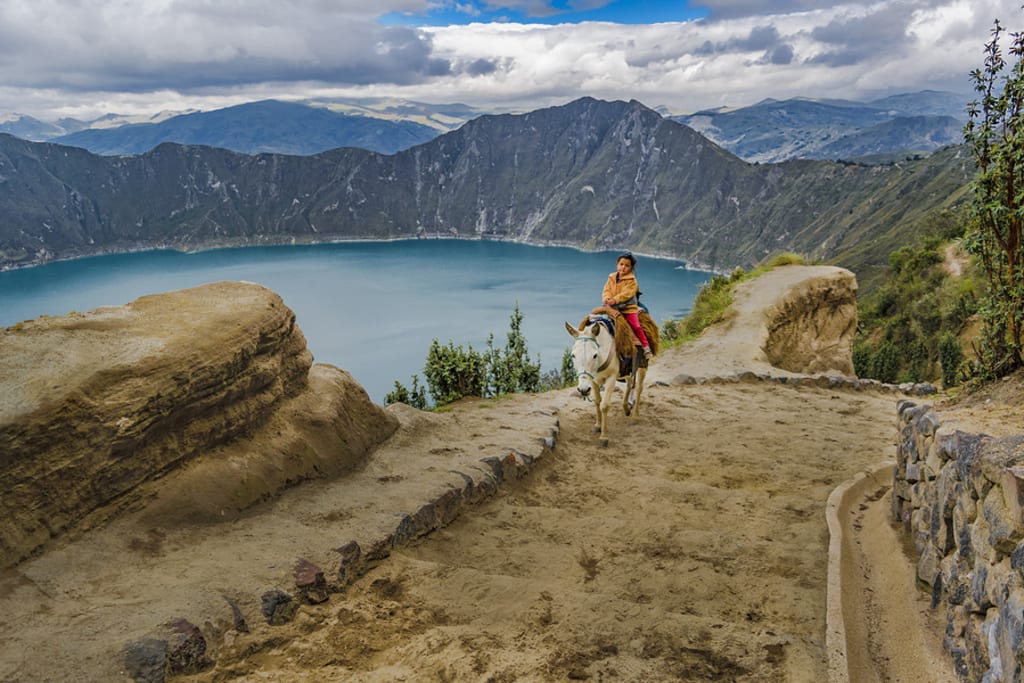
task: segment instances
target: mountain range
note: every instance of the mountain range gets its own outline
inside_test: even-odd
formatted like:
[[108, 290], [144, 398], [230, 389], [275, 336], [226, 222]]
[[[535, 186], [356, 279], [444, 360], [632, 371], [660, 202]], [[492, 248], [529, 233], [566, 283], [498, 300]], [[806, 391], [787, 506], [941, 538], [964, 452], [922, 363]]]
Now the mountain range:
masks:
[[864, 102], [844, 100], [819, 100], [800, 98], [785, 100], [768, 99], [748, 107], [706, 110], [683, 116], [669, 115], [674, 120], [689, 126], [740, 157], [751, 162], [772, 163], [794, 158], [846, 160], [875, 156], [875, 161], [888, 161], [927, 153], [962, 141], [962, 130], [967, 118], [967, 98], [955, 93], [936, 91], [921, 91]]
[[267, 152], [283, 154], [308, 155], [339, 147], [355, 147], [387, 154], [408, 148], [436, 137], [439, 130], [419, 123], [340, 113], [327, 108], [273, 100], [266, 100], [205, 112], [186, 113], [153, 123], [138, 123], [109, 128], [90, 128], [53, 138], [53, 142], [85, 148], [97, 154], [110, 155], [142, 154], [165, 142], [213, 146], [250, 154]]
[[[401, 151], [453, 130], [486, 112], [461, 104], [431, 104], [402, 100], [370, 99], [335, 99], [303, 102], [262, 101], [206, 112], [160, 112], [148, 117], [108, 115], [89, 122], [66, 118], [51, 124], [21, 115], [0, 116], [0, 131], [33, 141], [50, 141], [85, 148], [99, 155], [144, 154], [162, 142], [209, 145], [250, 154], [265, 152], [310, 155], [347, 145], [387, 154]], [[691, 127], [748, 162], [771, 163], [793, 158], [842, 159], [880, 163], [926, 154], [947, 145], [960, 143], [966, 112], [966, 97], [954, 93], [924, 90], [866, 102], [810, 99], [766, 100], [747, 107], [721, 108], [681, 116], [659, 108], [661, 114]]]
[[624, 248], [682, 259], [694, 266], [722, 270], [751, 266], [774, 252], [792, 251], [861, 270], [885, 267], [890, 252], [937, 222], [964, 197], [973, 168], [963, 147], [953, 146], [922, 159], [878, 166], [806, 160], [751, 165], [693, 130], [635, 102], [607, 102], [587, 98], [521, 115], [487, 115], [405, 151], [386, 155], [348, 146], [306, 157], [275, 154], [248, 155], [217, 148], [164, 143], [140, 156], [103, 157], [73, 146], [30, 142], [0, 134], [0, 268], [91, 254], [153, 248], [199, 249], [220, 246], [451, 236], [566, 245], [589, 249]]

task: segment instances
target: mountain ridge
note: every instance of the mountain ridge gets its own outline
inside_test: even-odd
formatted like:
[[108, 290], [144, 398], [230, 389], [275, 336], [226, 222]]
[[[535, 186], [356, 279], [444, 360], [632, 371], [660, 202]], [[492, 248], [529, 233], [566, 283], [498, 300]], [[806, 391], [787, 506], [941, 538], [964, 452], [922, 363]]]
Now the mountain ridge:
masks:
[[962, 199], [971, 171], [968, 155], [955, 146], [922, 160], [872, 167], [802, 159], [769, 165], [749, 164], [690, 128], [669, 120], [638, 102], [581, 100], [524, 114], [486, 115], [411, 149], [387, 156], [354, 148], [339, 148], [308, 157], [271, 154], [245, 155], [221, 149], [164, 143], [144, 155], [102, 158], [83, 149], [0, 138], [0, 268], [89, 254], [149, 248], [199, 249], [217, 246], [323, 242], [350, 239], [398, 239], [440, 235], [566, 245], [595, 250], [625, 248], [681, 259], [694, 266], [717, 270], [747, 267], [780, 250], [801, 252], [812, 258], [857, 268], [882, 267], [912, 227], [916, 229]]
[[[751, 106], [709, 109], [686, 115], [670, 115], [671, 119], [690, 126], [747, 161], [762, 163], [775, 163], [793, 158], [851, 160], [869, 154], [880, 153], [895, 157], [931, 152], [962, 141], [962, 126], [966, 122], [967, 98], [953, 93], [937, 91], [922, 91], [897, 95], [865, 102], [837, 99], [794, 98], [784, 100], [767, 98]], [[874, 144], [865, 144], [864, 140], [874, 138]]]
[[430, 140], [439, 133], [436, 129], [418, 123], [342, 114], [326, 108], [275, 100], [263, 100], [206, 112], [185, 113], [156, 122], [127, 124], [119, 127], [89, 128], [54, 138], [50, 142], [82, 147], [101, 155], [142, 154], [165, 142], [206, 145], [249, 154], [270, 153], [309, 155], [337, 147], [357, 147], [387, 154]]

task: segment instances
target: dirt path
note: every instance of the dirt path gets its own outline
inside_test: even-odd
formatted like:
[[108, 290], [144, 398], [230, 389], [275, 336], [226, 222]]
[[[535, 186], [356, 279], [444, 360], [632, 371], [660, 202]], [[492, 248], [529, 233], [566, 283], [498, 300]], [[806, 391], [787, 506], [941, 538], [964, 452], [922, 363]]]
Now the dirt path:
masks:
[[[477, 510], [391, 558], [328, 604], [305, 610], [297, 624], [242, 637], [218, 653], [223, 665], [192, 680], [355, 681], [823, 681], [827, 676], [824, 643], [828, 535], [823, 510], [834, 486], [894, 453], [895, 401], [892, 395], [833, 391], [763, 383], [695, 386], [652, 386], [642, 415], [631, 423], [617, 415], [613, 429], [618, 447], [598, 448], [590, 432], [590, 405], [573, 401], [564, 406], [558, 447], [532, 473]], [[870, 639], [852, 643], [855, 653], [906, 640], [900, 628], [918, 627], [914, 618], [897, 623], [882, 622], [891, 606], [874, 582], [864, 605]], [[908, 654], [882, 669], [870, 658], [855, 662], [882, 674], [858, 669], [852, 681], [912, 681], [939, 663]], [[894, 595], [914, 594], [909, 559], [887, 546], [875, 548], [909, 585], [894, 585]], [[888, 522], [875, 520], [868, 531], [872, 539]]]

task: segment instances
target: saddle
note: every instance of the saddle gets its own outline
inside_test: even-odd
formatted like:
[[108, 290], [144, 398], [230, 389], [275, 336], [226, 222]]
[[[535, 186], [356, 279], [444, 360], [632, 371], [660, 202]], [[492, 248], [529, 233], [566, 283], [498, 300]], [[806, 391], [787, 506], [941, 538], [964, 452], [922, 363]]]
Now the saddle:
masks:
[[[580, 331], [584, 330], [587, 325], [598, 323], [603, 324], [615, 338], [616, 347], [620, 363], [620, 377], [625, 377], [633, 372], [633, 360], [637, 359], [639, 369], [648, 367], [648, 361], [640, 351], [641, 345], [634, 331], [622, 315], [613, 308], [605, 306], [598, 306], [577, 326]], [[658, 327], [645, 309], [641, 309], [639, 313], [640, 321], [651, 347], [652, 352], [656, 355], [660, 337]]]

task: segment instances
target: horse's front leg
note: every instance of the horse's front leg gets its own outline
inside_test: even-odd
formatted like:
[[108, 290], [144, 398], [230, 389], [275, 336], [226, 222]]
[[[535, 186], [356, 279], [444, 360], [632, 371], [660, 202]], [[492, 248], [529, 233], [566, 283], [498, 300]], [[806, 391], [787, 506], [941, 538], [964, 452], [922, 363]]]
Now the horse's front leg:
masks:
[[608, 412], [611, 405], [612, 397], [616, 383], [614, 378], [609, 378], [601, 388], [604, 393], [599, 410], [600, 414], [599, 418], [600, 422], [600, 442], [602, 446], [608, 446], [607, 432]]
[[604, 424], [602, 406], [602, 393], [603, 387], [595, 383], [593, 387], [593, 391], [594, 395], [593, 400], [595, 407], [595, 424], [593, 428], [594, 433], [604, 433]]

